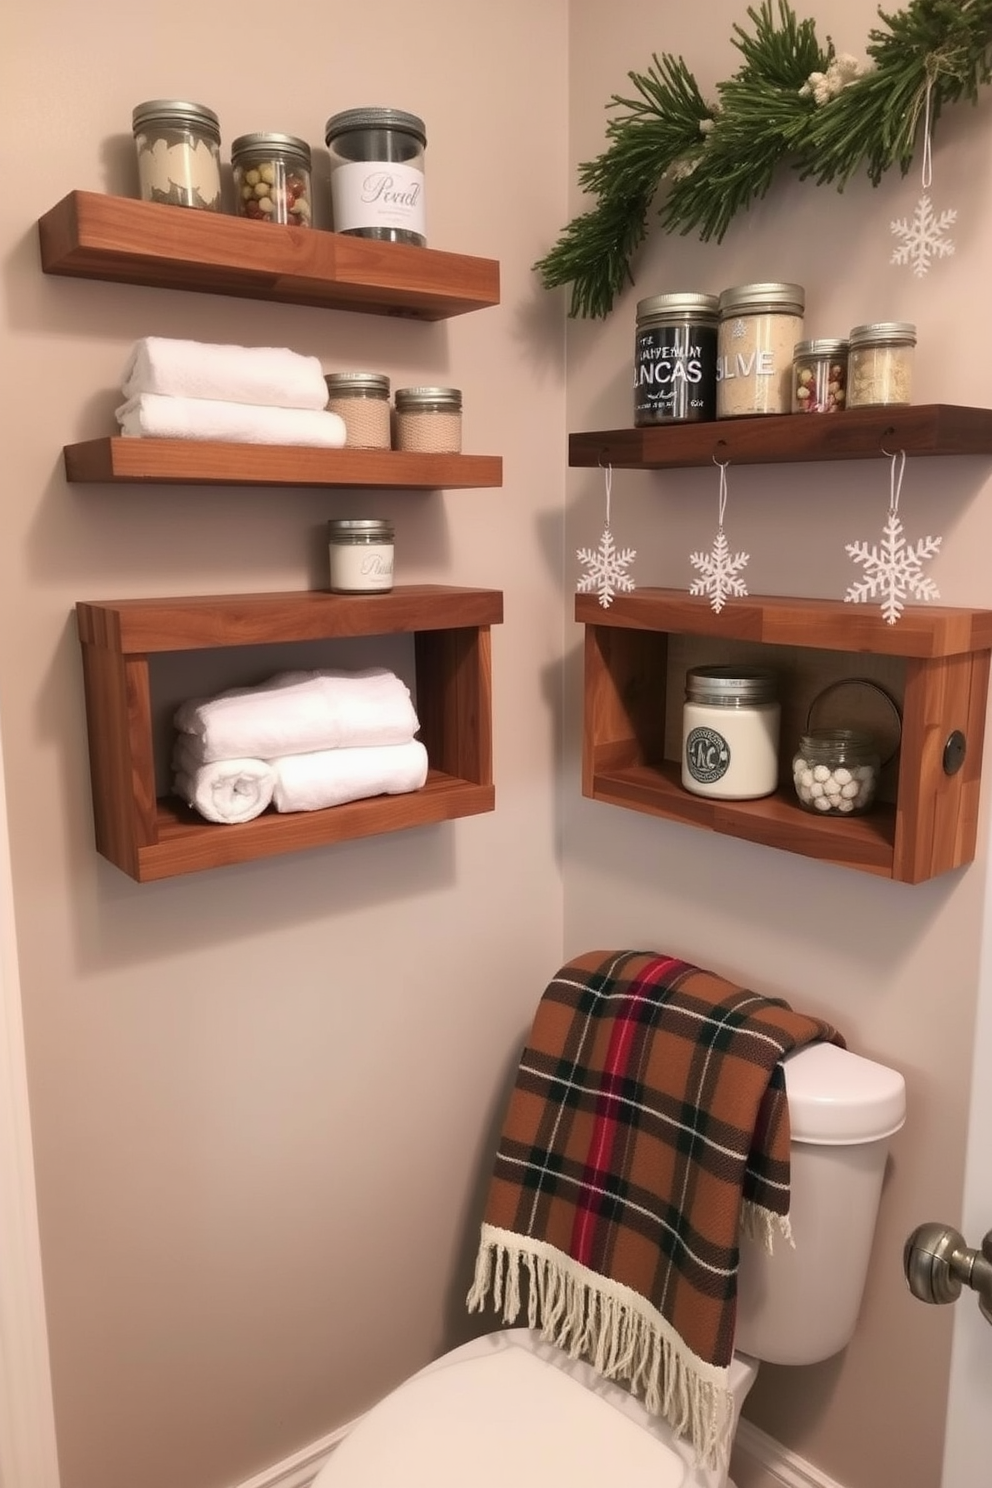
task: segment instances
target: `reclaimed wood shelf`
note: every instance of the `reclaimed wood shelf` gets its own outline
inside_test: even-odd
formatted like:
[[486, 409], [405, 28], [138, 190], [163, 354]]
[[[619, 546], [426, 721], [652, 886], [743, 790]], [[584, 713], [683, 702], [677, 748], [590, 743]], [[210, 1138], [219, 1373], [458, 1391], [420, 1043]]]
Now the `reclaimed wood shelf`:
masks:
[[852, 409], [833, 415], [779, 415], [574, 433], [569, 436], [569, 464], [573, 467], [613, 466], [617, 468], [656, 469], [709, 466], [715, 459], [737, 465], [863, 459], [904, 451], [908, 455], [992, 455], [992, 409], [939, 404], [900, 407]]
[[[684, 591], [647, 588], [616, 597], [607, 611], [593, 594], [576, 596], [575, 619], [585, 626], [582, 790], [585, 797], [907, 883], [920, 883], [974, 860], [992, 636], [992, 611], [925, 606], [905, 609], [897, 625], [889, 626], [877, 611], [833, 601], [757, 596], [729, 600], [717, 616], [706, 599], [689, 597]], [[769, 648], [764, 663], [775, 666], [775, 647], [799, 648], [799, 655], [823, 651], [850, 653], [852, 677], [866, 654], [899, 659], [903, 669], [902, 730], [895, 801], [859, 817], [818, 817], [800, 808], [791, 783], [791, 758], [797, 739], [781, 739], [780, 788], [773, 796], [754, 801], [724, 801], [687, 792], [681, 785], [681, 764], [664, 750], [671, 642], [674, 636], [707, 637], [721, 643], [746, 642]], [[963, 737], [965, 756], [957, 769], [944, 749], [955, 730]]]
[[323, 230], [254, 222], [223, 213], [206, 212], [84, 191], [72, 191], [38, 220], [42, 269], [47, 274], [266, 300], [274, 302], [437, 321], [499, 304], [500, 293], [498, 261], [431, 249], [370, 240]]
[[[495, 804], [492, 764], [491, 626], [503, 620], [502, 593], [490, 590], [425, 585], [401, 587], [375, 596], [343, 596], [317, 592], [233, 595], [78, 602], [75, 610], [82, 654], [97, 851], [132, 878], [144, 882], [491, 811]], [[413, 634], [420, 737], [427, 749], [430, 769], [426, 785], [415, 793], [369, 798], [321, 811], [281, 814], [270, 810], [250, 822], [234, 825], [209, 824], [175, 797], [156, 798], [150, 656], [155, 654], [400, 633]]]
[[66, 478], [71, 483], [119, 483], [391, 488], [424, 490], [493, 487], [502, 486], [501, 456], [422, 453], [348, 448], [336, 449], [116, 436], [99, 438], [63, 447]]

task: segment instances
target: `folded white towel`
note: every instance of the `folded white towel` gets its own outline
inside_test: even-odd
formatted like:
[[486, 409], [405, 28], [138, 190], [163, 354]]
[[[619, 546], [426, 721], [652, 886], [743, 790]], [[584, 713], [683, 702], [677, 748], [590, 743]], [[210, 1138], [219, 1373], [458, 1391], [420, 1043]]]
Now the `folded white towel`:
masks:
[[330, 411], [272, 407], [215, 400], [141, 394], [116, 408], [116, 417], [124, 436], [212, 440], [245, 443], [340, 448], [346, 443], [346, 427], [343, 419]]
[[249, 348], [151, 336], [138, 341], [130, 353], [122, 375], [121, 391], [127, 400], [146, 393], [300, 409], [321, 410], [327, 405], [327, 389], [319, 359], [282, 348]]
[[190, 700], [181, 705], [174, 716], [175, 727], [189, 738], [182, 741], [189, 757], [200, 763], [247, 757], [267, 759], [319, 750], [402, 744], [412, 739], [420, 726], [408, 687], [387, 668], [375, 667], [356, 671], [331, 670], [279, 674], [261, 687], [230, 690], [212, 698]]
[[272, 764], [260, 759], [236, 758], [193, 767], [190, 771], [178, 770], [173, 781], [173, 791], [210, 822], [228, 824], [246, 822], [261, 814], [272, 800], [276, 776]]
[[403, 744], [382, 747], [333, 749], [278, 758], [271, 761], [276, 777], [272, 799], [277, 812], [291, 812], [318, 810], [381, 794], [398, 794], [419, 790], [426, 781], [428, 770], [427, 750], [421, 742], [412, 739]]

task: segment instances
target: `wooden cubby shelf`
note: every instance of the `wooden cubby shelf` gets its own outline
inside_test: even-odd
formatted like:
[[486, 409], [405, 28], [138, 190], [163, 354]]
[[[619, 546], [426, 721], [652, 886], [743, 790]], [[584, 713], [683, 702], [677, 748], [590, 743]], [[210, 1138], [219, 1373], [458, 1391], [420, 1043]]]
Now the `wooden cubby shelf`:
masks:
[[708, 466], [716, 459], [734, 464], [775, 463], [863, 459], [904, 451], [908, 455], [992, 455], [992, 409], [935, 404], [903, 407], [852, 409], [836, 415], [789, 415], [728, 419], [696, 424], [675, 424], [572, 433], [569, 438], [569, 464], [574, 467], [613, 466], [617, 468], [657, 469]]
[[[490, 627], [504, 618], [500, 591], [425, 585], [401, 587], [375, 596], [346, 596], [312, 592], [81, 602], [75, 607], [82, 653], [97, 850], [124, 872], [143, 882], [491, 811], [495, 803], [492, 763], [491, 670]], [[268, 811], [252, 821], [235, 825], [209, 824], [176, 797], [156, 798], [150, 658], [156, 654], [384, 635], [413, 634], [420, 736], [427, 749], [430, 768], [425, 788], [409, 794], [370, 798], [321, 811], [284, 814]]]
[[496, 487], [502, 486], [502, 461], [500, 456], [386, 451], [349, 448], [337, 449], [150, 438], [104, 437], [63, 447], [66, 478], [70, 483], [161, 484], [375, 488], [400, 488], [418, 490]]
[[[897, 625], [889, 626], [877, 610], [832, 601], [757, 597], [730, 600], [717, 615], [706, 600], [675, 590], [645, 589], [617, 597], [606, 611], [592, 594], [576, 596], [575, 617], [585, 628], [583, 767], [583, 794], [593, 799], [908, 883], [919, 883], [972, 861], [975, 851], [992, 633], [992, 611], [922, 606], [905, 610]], [[782, 725], [780, 786], [776, 794], [762, 800], [733, 802], [695, 795], [682, 788], [680, 763], [682, 676], [672, 664], [687, 639], [722, 651], [743, 643], [767, 666], [787, 662], [785, 673], [797, 683], [807, 673], [807, 698], [820, 684], [809, 679], [830, 652], [842, 675], [859, 677], [871, 658], [898, 671], [902, 733], [893, 800], [860, 817], [819, 817], [800, 809], [791, 781], [791, 758], [798, 740]], [[956, 730], [965, 738], [964, 761], [954, 774], [944, 771], [945, 745]]]
[[38, 221], [42, 268], [47, 274], [267, 300], [273, 302], [437, 321], [499, 304], [500, 293], [498, 261], [431, 249], [370, 240], [322, 230], [253, 222], [227, 214], [191, 210], [97, 193], [73, 190]]

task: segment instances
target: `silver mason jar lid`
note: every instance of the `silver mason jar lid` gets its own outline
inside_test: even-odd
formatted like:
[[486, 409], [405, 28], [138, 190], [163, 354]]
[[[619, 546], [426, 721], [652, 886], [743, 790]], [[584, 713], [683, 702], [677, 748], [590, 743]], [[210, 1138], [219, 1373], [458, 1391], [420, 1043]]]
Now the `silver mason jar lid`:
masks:
[[711, 319], [716, 320], [719, 312], [719, 299], [717, 295], [699, 292], [673, 292], [652, 296], [638, 301], [636, 309], [636, 317], [638, 324], [644, 320], [662, 320], [669, 317]]
[[460, 389], [443, 387], [411, 387], [397, 390], [395, 394], [395, 404], [397, 411], [415, 411], [425, 408], [439, 408], [445, 411], [459, 411], [462, 406], [462, 395]]
[[330, 540], [358, 540], [369, 537], [393, 538], [394, 529], [393, 523], [383, 519], [333, 519], [328, 522], [328, 536]]
[[391, 382], [387, 374], [361, 371], [344, 371], [324, 375], [324, 379], [329, 394], [343, 394], [389, 396]]
[[859, 346], [883, 344], [902, 344], [915, 345], [917, 337], [915, 323], [894, 321], [862, 324], [852, 328], [849, 339], [851, 346]]
[[343, 133], [368, 129], [379, 129], [394, 130], [414, 136], [426, 147], [427, 140], [424, 121], [411, 113], [384, 107], [360, 107], [337, 113], [328, 119], [325, 126], [325, 143], [329, 145], [334, 138]]
[[135, 106], [132, 111], [132, 124], [135, 132], [152, 123], [175, 126], [190, 125], [214, 136], [220, 142], [219, 118], [211, 109], [199, 103], [179, 100], [160, 99], [146, 101]]
[[823, 357], [846, 356], [849, 349], [849, 343], [847, 339], [820, 338], [805, 340], [796, 343], [794, 347], [794, 358], [813, 357]]
[[729, 287], [723, 290], [718, 298], [721, 317], [756, 311], [768, 311], [802, 316], [805, 308], [805, 292], [803, 286], [787, 282], [760, 282]]
[[246, 134], [235, 139], [231, 146], [231, 157], [233, 166], [240, 164], [243, 158], [251, 156], [291, 156], [298, 160], [309, 172], [311, 168], [311, 149], [306, 141], [288, 134], [269, 132], [259, 132]]
[[765, 668], [744, 666], [717, 665], [692, 668], [686, 673], [686, 699], [692, 701], [727, 706], [741, 706], [775, 702], [777, 697], [777, 681], [775, 673]]

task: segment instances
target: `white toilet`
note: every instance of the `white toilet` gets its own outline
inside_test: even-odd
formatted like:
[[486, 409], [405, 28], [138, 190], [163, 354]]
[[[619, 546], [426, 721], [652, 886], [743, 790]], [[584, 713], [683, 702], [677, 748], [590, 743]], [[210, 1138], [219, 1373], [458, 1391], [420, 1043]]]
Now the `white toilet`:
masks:
[[[691, 1445], [674, 1437], [668, 1423], [650, 1414], [623, 1386], [604, 1380], [588, 1365], [541, 1341], [535, 1331], [516, 1328], [495, 1332], [452, 1351], [405, 1382], [358, 1421], [313, 1482], [313, 1488], [600, 1488], [604, 1482], [650, 1484], [652, 1488], [731, 1488], [727, 1474], [695, 1466]], [[729, 1381], [737, 1414], [763, 1360], [780, 1364], [809, 1364], [827, 1358], [845, 1346], [854, 1331], [869, 1260], [889, 1138], [903, 1125], [906, 1088], [901, 1074], [829, 1043], [808, 1046], [784, 1061], [792, 1134], [790, 1215], [795, 1248], [780, 1239], [770, 1256], [759, 1242], [742, 1239], [735, 1350]]]

